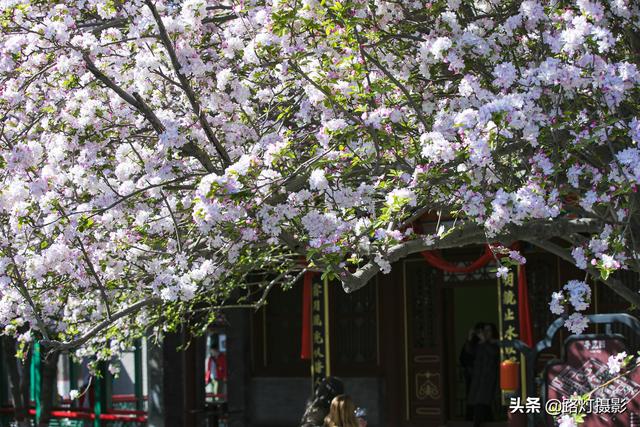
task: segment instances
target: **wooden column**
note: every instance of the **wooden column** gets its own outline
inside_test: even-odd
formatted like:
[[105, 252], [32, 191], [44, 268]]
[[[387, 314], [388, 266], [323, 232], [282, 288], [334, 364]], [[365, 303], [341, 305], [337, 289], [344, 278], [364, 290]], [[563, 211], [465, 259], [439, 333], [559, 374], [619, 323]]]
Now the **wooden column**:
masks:
[[136, 403], [136, 410], [142, 410], [144, 405], [143, 398], [143, 377], [142, 344], [142, 340], [138, 338], [135, 342], [134, 357], [134, 391]]
[[183, 344], [182, 333], [180, 332], [170, 333], [165, 335], [162, 345], [162, 353], [163, 359], [162, 364], [163, 370], [162, 374], [163, 388], [162, 403], [163, 401], [162, 413], [164, 422], [163, 427], [188, 427], [185, 423], [185, 400], [184, 391], [185, 369], [183, 361], [183, 354], [177, 349]]
[[182, 338], [185, 343], [190, 339], [190, 344], [183, 352], [184, 378], [183, 384], [184, 392], [184, 408], [185, 426], [193, 426], [202, 425], [203, 421], [205, 398], [204, 366], [205, 360], [205, 337], [189, 338], [184, 331]]
[[226, 318], [230, 326], [226, 331], [227, 337], [227, 350], [228, 372], [227, 392], [228, 400], [229, 419], [228, 423], [229, 427], [243, 427], [251, 425], [249, 418], [249, 396], [251, 360], [250, 359], [251, 349], [249, 345], [250, 339], [250, 317], [252, 313], [246, 310], [238, 309], [226, 311]]
[[380, 297], [379, 309], [380, 315], [379, 321], [381, 358], [380, 362], [384, 379], [384, 387], [382, 399], [385, 404], [381, 409], [385, 425], [394, 426], [403, 416], [401, 394], [403, 389], [402, 382], [401, 367], [403, 363], [402, 354], [402, 343], [400, 338], [402, 334], [397, 333], [402, 329], [402, 293], [398, 291], [398, 287], [402, 282], [402, 265], [395, 263], [390, 274], [378, 276]]
[[181, 332], [169, 333], [165, 335], [162, 342], [157, 345], [148, 342], [147, 350], [148, 364], [148, 427], [184, 427], [184, 371], [183, 354], [177, 350], [183, 342]]
[[[195, 427], [203, 424], [202, 418], [205, 400], [204, 369], [204, 342], [202, 337], [190, 339], [184, 329], [177, 332], [166, 334], [160, 346], [153, 345], [151, 340], [147, 341], [148, 379], [148, 427]], [[141, 393], [142, 375], [136, 375], [136, 394]], [[178, 350], [188, 342], [188, 348]]]

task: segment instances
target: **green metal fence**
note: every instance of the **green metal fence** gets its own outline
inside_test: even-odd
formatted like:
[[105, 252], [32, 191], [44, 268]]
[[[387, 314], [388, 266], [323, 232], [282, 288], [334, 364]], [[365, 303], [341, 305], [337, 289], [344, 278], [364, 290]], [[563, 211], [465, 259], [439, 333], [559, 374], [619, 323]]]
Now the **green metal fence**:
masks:
[[[99, 368], [101, 374], [92, 378], [90, 397], [90, 408], [78, 407], [78, 401], [66, 402], [63, 407], [54, 409], [49, 427], [139, 427], [146, 426], [146, 418], [142, 382], [142, 360], [141, 341], [137, 340], [134, 352], [134, 394], [129, 398], [112, 401], [112, 379], [109, 374], [106, 364], [102, 363]], [[35, 426], [42, 415], [41, 394], [42, 377], [41, 372], [41, 351], [39, 342], [34, 342], [30, 363], [30, 388], [29, 393], [31, 401], [30, 418], [31, 425]], [[4, 363], [0, 359], [0, 427], [13, 427], [18, 425], [14, 420], [12, 408], [3, 405], [7, 405], [9, 401], [8, 392], [8, 379]], [[79, 366], [70, 362], [69, 371], [69, 380], [73, 389], [77, 389]]]

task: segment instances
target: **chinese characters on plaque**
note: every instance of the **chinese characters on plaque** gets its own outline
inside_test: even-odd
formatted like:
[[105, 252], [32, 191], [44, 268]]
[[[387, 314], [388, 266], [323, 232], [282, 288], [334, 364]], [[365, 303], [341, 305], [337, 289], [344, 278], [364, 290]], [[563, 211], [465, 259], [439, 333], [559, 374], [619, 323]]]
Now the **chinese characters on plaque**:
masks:
[[[505, 277], [498, 277], [498, 291], [500, 311], [499, 322], [500, 340], [519, 340], [519, 319], [518, 312], [517, 289], [516, 274], [513, 267]], [[501, 361], [509, 360], [518, 361], [518, 353], [514, 347], [501, 347], [500, 353], [501, 355]]]
[[314, 387], [325, 377], [330, 375], [329, 354], [328, 356], [329, 344], [329, 323], [327, 307], [328, 297], [327, 281], [318, 279], [313, 280], [312, 289], [312, 306], [311, 310], [312, 328], [311, 334], [312, 344], [311, 370]]

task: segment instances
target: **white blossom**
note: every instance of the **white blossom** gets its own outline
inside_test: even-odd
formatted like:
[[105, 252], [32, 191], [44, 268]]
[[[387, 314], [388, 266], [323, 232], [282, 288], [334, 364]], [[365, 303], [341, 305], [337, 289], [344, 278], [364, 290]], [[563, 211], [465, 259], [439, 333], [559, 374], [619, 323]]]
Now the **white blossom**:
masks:
[[326, 179], [324, 170], [316, 169], [311, 172], [309, 179], [309, 184], [311, 189], [321, 191], [329, 188], [327, 177]]
[[576, 312], [572, 314], [566, 319], [564, 324], [572, 333], [577, 334], [582, 334], [588, 326], [589, 321], [586, 317], [581, 314]]
[[626, 352], [622, 352], [615, 355], [611, 355], [608, 359], [607, 363], [609, 372], [610, 374], [615, 375], [619, 374], [623, 366], [624, 359], [628, 356]]

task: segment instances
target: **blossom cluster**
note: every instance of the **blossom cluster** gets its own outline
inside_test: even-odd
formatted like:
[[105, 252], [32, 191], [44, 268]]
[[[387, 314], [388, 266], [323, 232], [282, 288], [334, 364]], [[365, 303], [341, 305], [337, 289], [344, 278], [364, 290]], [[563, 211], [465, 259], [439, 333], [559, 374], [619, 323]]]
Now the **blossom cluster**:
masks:
[[625, 352], [620, 352], [619, 354], [613, 355], [609, 357], [607, 362], [608, 368], [610, 374], [615, 375], [619, 374], [622, 369], [626, 363], [627, 353]]
[[[58, 3], [15, 0], [2, 2], [0, 13], [0, 323], [4, 332], [26, 343], [33, 339], [78, 340], [100, 321], [109, 320], [109, 327], [82, 343], [79, 354], [110, 358], [152, 325], [158, 333], [175, 325], [195, 307], [225, 305], [240, 292], [245, 300], [268, 287], [274, 276], [293, 281], [304, 264], [319, 266], [346, 284], [360, 273], [389, 272], [405, 244], [417, 251], [447, 243], [457, 228], [479, 227], [478, 244], [519, 233], [538, 242], [534, 227], [566, 224], [544, 237], [566, 239], [567, 258], [604, 278], [636, 264], [637, 187], [640, 183], [640, 131], [638, 96], [640, 74], [634, 37], [640, 21], [640, 5], [630, 1], [411, 1], [265, 1], [74, 0]], [[589, 300], [588, 287], [573, 284], [554, 296], [551, 309], [558, 314], [573, 306], [566, 325], [577, 333], [587, 326], [581, 314]], [[439, 214], [438, 231], [422, 237], [412, 227], [425, 213]], [[113, 315], [129, 312], [135, 319]]]
[[582, 281], [574, 280], [570, 280], [561, 291], [553, 292], [549, 307], [552, 313], [559, 315], [563, 315], [567, 311], [567, 306], [571, 306], [575, 311], [566, 318], [564, 324], [572, 333], [581, 334], [588, 326], [588, 319], [580, 313], [588, 309], [591, 297], [591, 289], [588, 284]]

